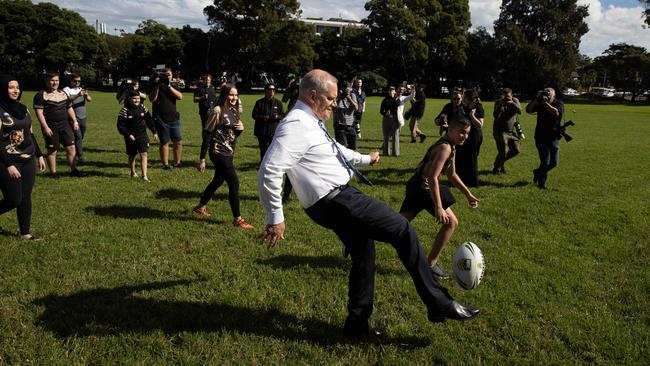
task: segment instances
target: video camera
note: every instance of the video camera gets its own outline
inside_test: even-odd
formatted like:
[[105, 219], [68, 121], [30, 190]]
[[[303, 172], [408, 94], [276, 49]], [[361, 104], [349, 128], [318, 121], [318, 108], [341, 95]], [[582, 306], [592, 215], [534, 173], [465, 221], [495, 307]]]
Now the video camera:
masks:
[[540, 91], [539, 91], [536, 98], [537, 102], [543, 103], [548, 101], [550, 97], [550, 93], [546, 90], [542, 90]]
[[574, 138], [566, 132], [566, 128], [570, 126], [574, 126], [576, 124], [571, 120], [570, 120], [568, 121], [562, 125], [558, 124], [556, 128], [556, 132], [558, 140], [559, 139], [564, 138], [566, 142], [569, 142]]
[[159, 73], [155, 73], [152, 77], [154, 83], [163, 85], [168, 86], [170, 85], [170, 82], [165, 72], [161, 72]]

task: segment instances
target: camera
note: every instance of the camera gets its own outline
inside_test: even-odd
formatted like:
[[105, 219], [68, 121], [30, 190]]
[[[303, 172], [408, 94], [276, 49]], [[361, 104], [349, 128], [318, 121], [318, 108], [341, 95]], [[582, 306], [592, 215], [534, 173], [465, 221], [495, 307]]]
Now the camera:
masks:
[[525, 139], [525, 137], [523, 129], [520, 123], [518, 121], [514, 123], [514, 127], [516, 134], [517, 135], [519, 139]]
[[549, 92], [545, 90], [542, 90], [538, 92], [538, 94], [536, 100], [541, 103], [546, 102], [548, 101], [550, 97], [550, 93]]
[[169, 78], [168, 78], [166, 73], [164, 72], [160, 73], [158, 73], [156, 78], [156, 82], [166, 86], [169, 86], [170, 83]]
[[556, 128], [556, 132], [558, 140], [559, 139], [564, 138], [566, 142], [569, 142], [574, 138], [566, 132], [566, 128], [570, 126], [574, 126], [576, 124], [571, 120], [570, 120], [568, 121], [562, 125], [558, 124]]

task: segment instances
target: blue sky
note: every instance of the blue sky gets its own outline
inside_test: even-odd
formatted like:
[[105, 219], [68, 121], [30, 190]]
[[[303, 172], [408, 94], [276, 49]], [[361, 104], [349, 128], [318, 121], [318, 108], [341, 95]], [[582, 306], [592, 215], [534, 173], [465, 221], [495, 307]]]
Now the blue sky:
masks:
[[[134, 31], [140, 22], [147, 19], [153, 19], [172, 27], [180, 27], [186, 24], [196, 27], [207, 29], [208, 25], [202, 10], [206, 5], [212, 4], [210, 0], [143, 0], [135, 1], [113, 0], [48, 0], [62, 7], [76, 11], [86, 18], [89, 24], [94, 25], [96, 19], [107, 24], [108, 33], [117, 34], [116, 29], [123, 29], [129, 32]], [[589, 5], [590, 15], [587, 20], [590, 30], [582, 39], [581, 52], [591, 57], [599, 56], [611, 43], [625, 42], [650, 49], [650, 28], [644, 28], [641, 15], [643, 8], [638, 0], [578, 0], [579, 4]], [[340, 17], [359, 20], [367, 15], [364, 6], [367, 0], [300, 0], [303, 17]], [[498, 17], [501, 0], [469, 0], [472, 24], [473, 28], [483, 26], [491, 31], [494, 20]]]

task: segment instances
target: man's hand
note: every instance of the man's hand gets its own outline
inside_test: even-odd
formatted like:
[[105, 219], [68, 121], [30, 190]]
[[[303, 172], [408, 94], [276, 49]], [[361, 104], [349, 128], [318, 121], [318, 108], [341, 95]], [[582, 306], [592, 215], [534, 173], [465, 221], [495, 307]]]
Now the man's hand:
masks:
[[73, 127], [74, 131], [78, 131], [79, 129], [79, 125], [77, 121], [74, 121], [73, 123]]
[[371, 157], [370, 165], [374, 165], [376, 163], [380, 160], [380, 155], [378, 151], [374, 152], [369, 153], [370, 159]]
[[268, 248], [272, 248], [276, 246], [277, 242], [282, 239], [286, 239], [284, 237], [285, 226], [284, 222], [277, 224], [269, 224], [261, 235], [262, 243], [266, 244]]
[[53, 131], [48, 127], [45, 127], [44, 130], [45, 134], [49, 137], [51, 137], [53, 135]]

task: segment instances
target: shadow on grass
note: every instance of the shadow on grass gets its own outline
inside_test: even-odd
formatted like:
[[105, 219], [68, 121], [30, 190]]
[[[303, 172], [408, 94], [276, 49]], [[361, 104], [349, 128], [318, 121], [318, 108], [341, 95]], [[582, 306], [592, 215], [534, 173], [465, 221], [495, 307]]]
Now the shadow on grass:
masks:
[[85, 210], [96, 215], [116, 218], [135, 219], [150, 219], [173, 220], [183, 221], [202, 222], [213, 224], [223, 224], [225, 221], [210, 219], [206, 219], [194, 216], [191, 214], [190, 210], [178, 212], [167, 212], [148, 207], [140, 206], [110, 205], [112, 206], [94, 206], [86, 207]]
[[85, 167], [108, 168], [129, 168], [128, 161], [125, 154], [124, 162], [108, 162], [100, 161], [86, 160], [82, 163], [78, 165], [82, 168]]
[[95, 148], [89, 147], [85, 147], [84, 145], [83, 152], [96, 153], [115, 152], [119, 153], [120, 152], [124, 153], [124, 150], [112, 149]]
[[[202, 191], [192, 191], [175, 189], [171, 188], [172, 189], [163, 189], [155, 193], [155, 199], [196, 199], [197, 201], [201, 197]], [[228, 200], [227, 185], [225, 184], [220, 187], [218, 192], [212, 197], [212, 200]], [[239, 198], [241, 202], [245, 200], [250, 201], [257, 201], [258, 197], [254, 195], [241, 194], [241, 190], [240, 192]]]
[[[203, 281], [202, 279], [158, 282], [112, 288], [100, 288], [83, 291], [68, 295], [51, 294], [33, 301], [33, 304], [44, 307], [43, 313], [37, 319], [35, 323], [51, 332], [59, 339], [73, 337], [113, 336], [123, 334], [128, 337], [134, 333], [147, 333], [161, 331], [170, 336], [183, 332], [235, 332], [260, 336], [274, 337], [281, 340], [306, 341], [325, 346], [347, 342], [340, 335], [340, 328], [317, 318], [302, 319], [276, 309], [243, 307], [222, 303], [208, 303], [184, 301], [176, 301], [152, 298], [150, 293], [143, 295], [138, 292], [161, 290], [176, 286], [187, 285]], [[388, 343], [410, 348], [423, 347], [430, 343], [427, 339], [420, 337], [384, 338], [381, 343]]]
[[[266, 265], [279, 269], [292, 269], [299, 266], [305, 266], [323, 268], [337, 268], [348, 272], [351, 267], [351, 260], [344, 258], [341, 256], [308, 256], [286, 255], [281, 255], [272, 258], [256, 261], [257, 264]], [[384, 275], [407, 275], [406, 270], [386, 268], [377, 264], [376, 273]]]
[[489, 186], [501, 188], [512, 188], [523, 187], [532, 184], [532, 182], [525, 181], [523, 180], [512, 183], [506, 183], [494, 182], [482, 180], [480, 180], [481, 187], [482, 186]]

